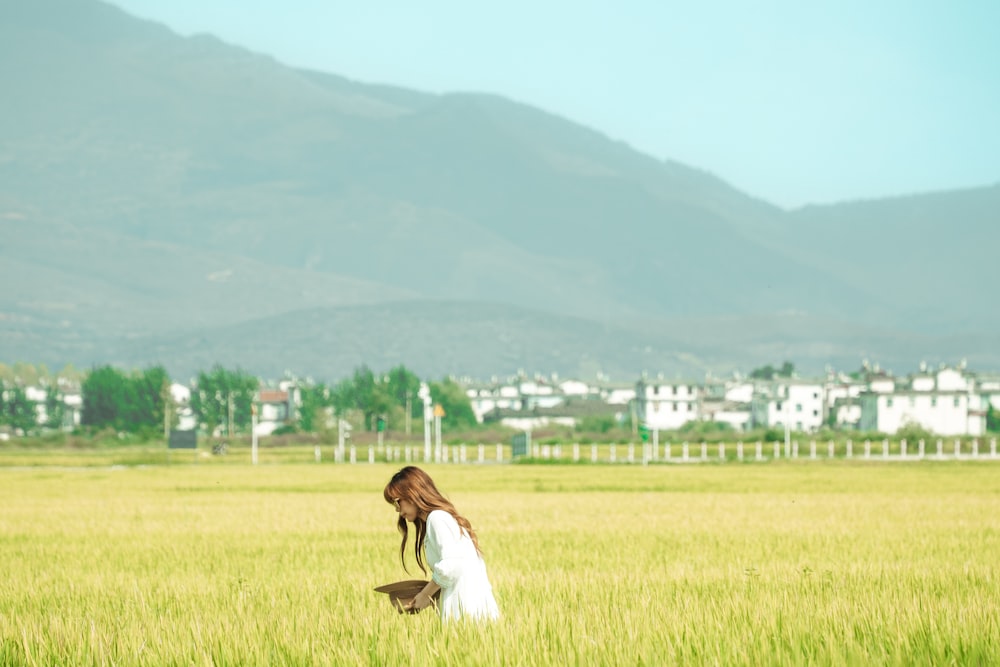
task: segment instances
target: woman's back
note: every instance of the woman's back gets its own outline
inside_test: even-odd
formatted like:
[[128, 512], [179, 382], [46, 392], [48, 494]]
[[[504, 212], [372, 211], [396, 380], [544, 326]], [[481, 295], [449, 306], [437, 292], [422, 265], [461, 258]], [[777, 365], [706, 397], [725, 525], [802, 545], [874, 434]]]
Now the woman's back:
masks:
[[499, 617], [499, 612], [486, 571], [486, 566], [470, 537], [447, 511], [435, 510], [427, 515], [427, 538], [425, 544], [425, 552], [428, 564], [432, 567], [432, 578], [442, 589], [440, 604], [442, 618], [446, 620], [467, 617], [490, 619]]

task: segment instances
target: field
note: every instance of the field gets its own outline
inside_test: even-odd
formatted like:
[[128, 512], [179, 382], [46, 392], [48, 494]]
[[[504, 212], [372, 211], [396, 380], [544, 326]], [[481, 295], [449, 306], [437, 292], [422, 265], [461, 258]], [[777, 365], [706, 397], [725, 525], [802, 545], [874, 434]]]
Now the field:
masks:
[[460, 665], [779, 664], [1000, 665], [1000, 463], [988, 461], [879, 462], [874, 460], [666, 465], [427, 465], [441, 487], [478, 529], [503, 617], [493, 625], [441, 624], [433, 613], [400, 617], [372, 587], [409, 576], [400, 567], [394, 511], [381, 498], [381, 487], [399, 464], [181, 464], [140, 467], [0, 467], [0, 653], [0, 665]]

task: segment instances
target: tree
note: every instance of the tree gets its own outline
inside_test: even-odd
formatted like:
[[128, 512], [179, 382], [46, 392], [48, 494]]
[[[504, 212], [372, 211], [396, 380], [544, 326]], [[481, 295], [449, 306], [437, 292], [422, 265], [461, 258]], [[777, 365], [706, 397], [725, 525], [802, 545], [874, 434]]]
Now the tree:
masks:
[[393, 404], [393, 400], [388, 391], [388, 382], [383, 378], [375, 376], [371, 369], [364, 365], [355, 370], [353, 378], [353, 395], [354, 401], [352, 407], [360, 411], [363, 416], [365, 429], [371, 431], [376, 429], [376, 417], [389, 413]]
[[749, 379], [772, 380], [774, 377], [776, 371], [772, 365], [769, 364], [765, 366], [753, 369], [749, 374]]
[[65, 399], [63, 394], [57, 385], [53, 384], [47, 388], [45, 405], [46, 421], [45, 426], [52, 429], [62, 429], [65, 418]]
[[251, 413], [254, 397], [259, 385], [259, 379], [241, 370], [228, 370], [217, 364], [208, 372], [199, 372], [191, 398], [191, 407], [199, 422], [209, 434], [213, 434], [219, 426], [225, 425], [227, 434], [231, 435], [236, 432], [248, 429], [251, 423]]
[[772, 380], [779, 377], [790, 378], [794, 375], [794, 364], [789, 361], [784, 361], [780, 368], [776, 368], [770, 364], [755, 369], [750, 372], [749, 378], [753, 379], [768, 380]]
[[408, 435], [411, 431], [413, 420], [422, 416], [423, 404], [418, 396], [421, 383], [420, 379], [402, 364], [390, 370], [386, 377], [387, 391], [393, 403], [393, 409], [387, 414], [391, 424], [403, 424], [403, 428]]
[[82, 405], [81, 424], [97, 428], [113, 428], [118, 431], [135, 432], [160, 428], [164, 421], [165, 402], [162, 391], [163, 384], [170, 381], [163, 366], [152, 367], [144, 371], [127, 374], [107, 365], [91, 370], [81, 385]]
[[335, 416], [342, 417], [355, 406], [354, 385], [352, 381], [348, 379], [344, 379], [330, 390], [330, 403], [334, 410]]
[[17, 385], [4, 388], [0, 387], [0, 395], [2, 395], [2, 404], [0, 404], [0, 423], [6, 423], [16, 432], [27, 434], [36, 431], [38, 427], [34, 402], [29, 400], [24, 389]]
[[591, 414], [589, 415], [584, 415], [576, 425], [575, 430], [582, 433], [596, 433], [605, 434], [609, 432], [618, 425], [614, 415], [607, 415]]
[[38, 369], [32, 364], [18, 360], [13, 367], [13, 371], [21, 386], [33, 386], [37, 385], [40, 377]]
[[74, 367], [73, 364], [69, 363], [63, 369], [57, 373], [57, 377], [72, 382], [81, 382], [84, 376], [84, 374]]
[[988, 406], [986, 418], [986, 431], [995, 433], [1000, 432], [1000, 411], [995, 408], [991, 402]]
[[92, 369], [84, 379], [81, 385], [82, 402], [81, 417], [81, 425], [99, 428], [119, 428], [121, 424], [121, 415], [124, 409], [126, 388], [126, 378], [121, 372], [109, 365]]
[[403, 365], [399, 365], [388, 372], [388, 391], [397, 405], [405, 410], [409, 408], [409, 417], [419, 416], [422, 409], [418, 396], [421, 382], [417, 376]]
[[165, 369], [161, 366], [155, 366], [126, 378], [125, 409], [121, 416], [120, 423], [122, 429], [131, 432], [154, 429], [161, 430], [165, 417], [164, 385], [169, 386], [169, 378]]
[[326, 412], [331, 406], [331, 391], [325, 384], [321, 383], [316, 385], [301, 387], [301, 408], [299, 426], [304, 432], [316, 432], [326, 429]]
[[435, 405], [439, 405], [444, 409], [446, 417], [442, 422], [442, 430], [457, 430], [477, 427], [478, 423], [469, 398], [461, 386], [452, 380], [447, 378], [437, 383], [430, 383], [429, 388], [432, 400]]

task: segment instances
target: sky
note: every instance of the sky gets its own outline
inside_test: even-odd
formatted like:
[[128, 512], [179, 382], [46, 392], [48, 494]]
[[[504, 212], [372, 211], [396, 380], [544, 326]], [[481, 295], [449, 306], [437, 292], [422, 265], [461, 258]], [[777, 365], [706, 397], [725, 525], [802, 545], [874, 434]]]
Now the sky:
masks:
[[163, 23], [185, 37], [201, 32], [270, 56], [287, 65], [327, 71], [359, 82], [389, 84], [432, 93], [477, 92], [498, 94], [587, 126], [655, 158], [679, 162], [714, 174], [745, 193], [785, 208], [1000, 184], [1000, 2], [993, 0], [684, 0], [506, 0], [502, 3], [444, 0], [107, 0], [133, 15]]

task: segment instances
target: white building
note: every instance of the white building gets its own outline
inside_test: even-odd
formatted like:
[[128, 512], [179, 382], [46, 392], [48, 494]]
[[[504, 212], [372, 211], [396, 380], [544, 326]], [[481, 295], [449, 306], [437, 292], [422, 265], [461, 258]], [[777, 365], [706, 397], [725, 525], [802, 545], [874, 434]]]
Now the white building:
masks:
[[524, 406], [519, 385], [513, 384], [494, 384], [490, 385], [471, 385], [466, 388], [466, 394], [469, 398], [471, 407], [478, 423], [482, 423], [487, 415], [507, 410], [521, 410]]
[[978, 378], [977, 390], [983, 398], [984, 406], [992, 406], [994, 410], [1000, 410], [1000, 376], [987, 376]]
[[825, 399], [824, 403], [826, 414], [831, 416], [834, 424], [856, 428], [861, 419], [861, 395], [868, 388], [865, 381], [853, 379], [844, 375], [839, 375], [828, 378], [824, 386]]
[[726, 424], [735, 430], [740, 431], [749, 430], [752, 419], [752, 412], [749, 403], [724, 401], [720, 403], [710, 402], [702, 402], [699, 414], [701, 420]]
[[586, 396], [592, 393], [591, 386], [584, 382], [576, 380], [566, 380], [561, 382], [557, 385], [562, 394], [566, 396]]
[[754, 395], [755, 388], [753, 382], [748, 380], [733, 380], [725, 382], [725, 400], [729, 402], [747, 404], [751, 403]]
[[699, 419], [699, 405], [700, 387], [692, 382], [669, 382], [660, 380], [652, 381], [643, 380], [636, 384], [633, 394], [636, 401], [636, 414], [639, 421], [651, 430], [675, 430], [690, 421]]
[[584, 383], [569, 381], [554, 386], [540, 379], [532, 380], [522, 380], [515, 383], [483, 385], [470, 384], [466, 388], [466, 394], [478, 422], [482, 423], [488, 415], [495, 414], [505, 411], [531, 411], [536, 409], [550, 409], [565, 404], [568, 397], [587, 397], [591, 392], [590, 387]]
[[976, 391], [974, 381], [963, 373], [963, 368], [943, 368], [935, 373], [923, 372], [913, 375], [907, 383], [899, 383], [891, 393], [872, 391], [861, 394], [862, 408], [861, 429], [893, 434], [906, 426], [913, 425], [938, 435], [948, 436], [957, 435], [981, 436], [986, 432], [986, 415], [990, 400]]
[[783, 427], [786, 423], [792, 431], [816, 433], [824, 423], [824, 406], [823, 387], [820, 382], [790, 380], [778, 385], [779, 398], [769, 406], [769, 418], [771, 424]]

